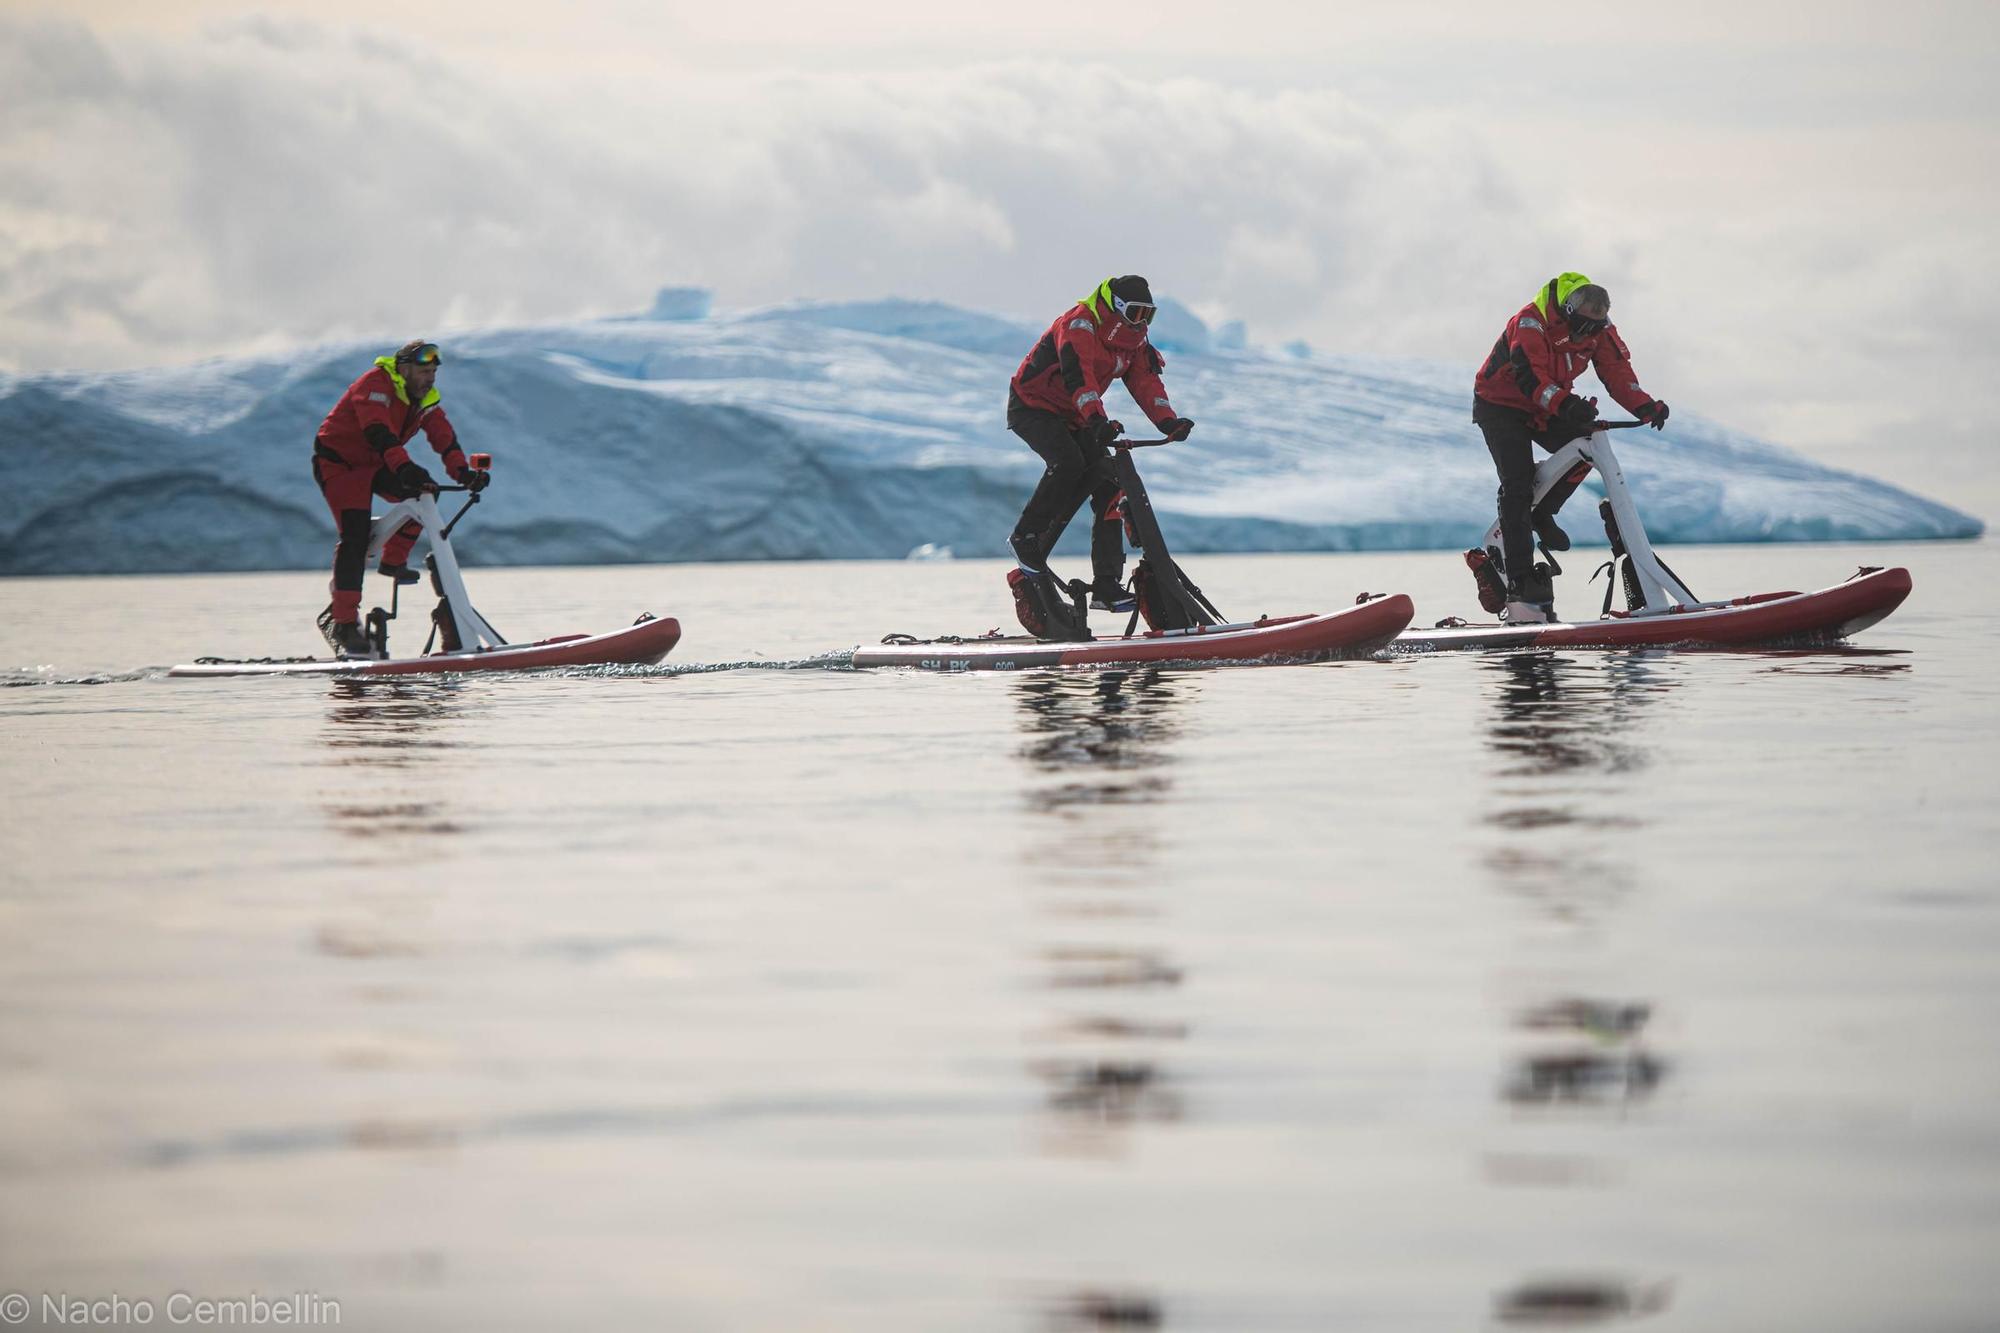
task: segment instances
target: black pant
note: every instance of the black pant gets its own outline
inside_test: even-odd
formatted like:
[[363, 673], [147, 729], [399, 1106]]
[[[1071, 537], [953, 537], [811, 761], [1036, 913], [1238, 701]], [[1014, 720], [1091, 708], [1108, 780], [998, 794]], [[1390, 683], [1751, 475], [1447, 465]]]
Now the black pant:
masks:
[[[335, 519], [338, 533], [331, 588], [337, 620], [352, 620], [358, 612], [372, 532], [371, 506], [375, 495], [395, 502], [415, 496], [387, 467], [351, 467], [329, 450], [323, 453], [316, 444], [311, 471]], [[383, 545], [384, 563], [403, 563], [422, 529], [412, 520], [401, 526]]]
[[1014, 530], [1014, 551], [1023, 562], [1045, 569], [1049, 554], [1086, 497], [1093, 505], [1091, 545], [1094, 584], [1103, 589], [1123, 583], [1125, 554], [1120, 519], [1107, 513], [1122, 490], [1110, 466], [1110, 453], [1104, 446], [1084, 443], [1056, 413], [1027, 406], [1010, 390], [1006, 419], [1008, 428], [1023, 439], [1047, 465]]
[[1588, 431], [1562, 419], [1553, 419], [1545, 429], [1534, 431], [1527, 412], [1476, 399], [1472, 418], [1481, 429], [1499, 475], [1498, 514], [1502, 535], [1502, 558], [1510, 585], [1525, 580], [1533, 566], [1532, 522], [1539, 517], [1552, 517], [1574, 492], [1579, 483], [1565, 479], [1552, 488], [1539, 507], [1534, 506], [1535, 462], [1532, 446], [1537, 445], [1551, 453]]

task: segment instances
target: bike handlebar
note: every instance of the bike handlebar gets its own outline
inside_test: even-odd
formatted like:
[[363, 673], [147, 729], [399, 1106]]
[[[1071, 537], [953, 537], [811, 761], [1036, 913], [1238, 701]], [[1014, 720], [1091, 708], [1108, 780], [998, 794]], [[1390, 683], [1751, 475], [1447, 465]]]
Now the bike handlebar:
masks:
[[[1128, 449], [1167, 445], [1176, 442], [1166, 438], [1151, 438], [1149, 439], [1122, 439], [1114, 440], [1109, 447], [1116, 449]], [[1589, 424], [1589, 434], [1602, 430], [1614, 430], [1646, 426], [1651, 423], [1634, 419], [1617, 421], [1596, 420]], [[451, 489], [465, 489], [460, 487]]]

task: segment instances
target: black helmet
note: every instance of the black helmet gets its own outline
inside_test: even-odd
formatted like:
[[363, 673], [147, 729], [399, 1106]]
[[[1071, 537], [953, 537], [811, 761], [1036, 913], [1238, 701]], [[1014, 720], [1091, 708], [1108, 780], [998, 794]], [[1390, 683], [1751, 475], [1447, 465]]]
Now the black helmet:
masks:
[[1602, 286], [1586, 283], [1576, 287], [1563, 299], [1562, 306], [1565, 318], [1575, 336], [1588, 336], [1600, 331], [1608, 325], [1610, 304], [1608, 294]]
[[1157, 307], [1146, 278], [1138, 275], [1126, 275], [1106, 280], [1100, 291], [1114, 311], [1128, 323], [1141, 326], [1149, 324], [1157, 312]]

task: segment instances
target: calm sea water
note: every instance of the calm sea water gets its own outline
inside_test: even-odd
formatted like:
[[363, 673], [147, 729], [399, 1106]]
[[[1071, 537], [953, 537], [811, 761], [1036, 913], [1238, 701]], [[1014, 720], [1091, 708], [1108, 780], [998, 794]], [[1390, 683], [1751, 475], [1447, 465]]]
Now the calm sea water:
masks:
[[[1823, 587], [1861, 563], [1910, 565], [1916, 595], [1847, 651], [1460, 655], [1286, 667], [966, 676], [743, 668], [371, 683], [167, 681], [154, 668], [202, 654], [310, 653], [320, 575], [0, 581], [0, 956], [0, 1289], [32, 1298], [27, 1327], [54, 1327], [42, 1297], [154, 1302], [311, 1294], [351, 1329], [1028, 1330], [1461, 1329], [1593, 1318], [1668, 1329], [1952, 1330], [2000, 1327], [2000, 931], [1995, 546], [1694, 548], [1671, 557], [1701, 592]], [[675, 663], [793, 663], [893, 631], [980, 632], [1009, 618], [994, 562], [477, 571], [474, 597], [513, 638], [622, 625], [643, 609], [683, 618]], [[1449, 554], [1198, 558], [1194, 574], [1234, 614], [1332, 608], [1362, 589], [1411, 591], [1424, 621], [1471, 608], [1470, 582]]]

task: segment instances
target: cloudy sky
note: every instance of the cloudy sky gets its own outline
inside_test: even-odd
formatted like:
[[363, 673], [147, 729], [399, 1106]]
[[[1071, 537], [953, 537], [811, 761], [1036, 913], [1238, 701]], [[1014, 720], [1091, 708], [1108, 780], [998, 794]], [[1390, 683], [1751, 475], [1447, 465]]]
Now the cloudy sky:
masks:
[[799, 298], [926, 296], [1040, 321], [1107, 272], [1139, 271], [1207, 316], [1245, 319], [1253, 340], [1479, 363], [1505, 318], [1553, 271], [1577, 267], [1606, 284], [1648, 387], [1676, 405], [2000, 518], [1994, 315], [2000, 304], [1999, 6], [1974, 2], [1624, 5], [1180, 3], [1057, 7], [907, 3], [431, 0], [406, 9], [216, 0], [0, 0], [0, 368], [17, 372], [162, 364], [322, 341], [640, 310], [662, 284], [704, 284], [728, 307]]

